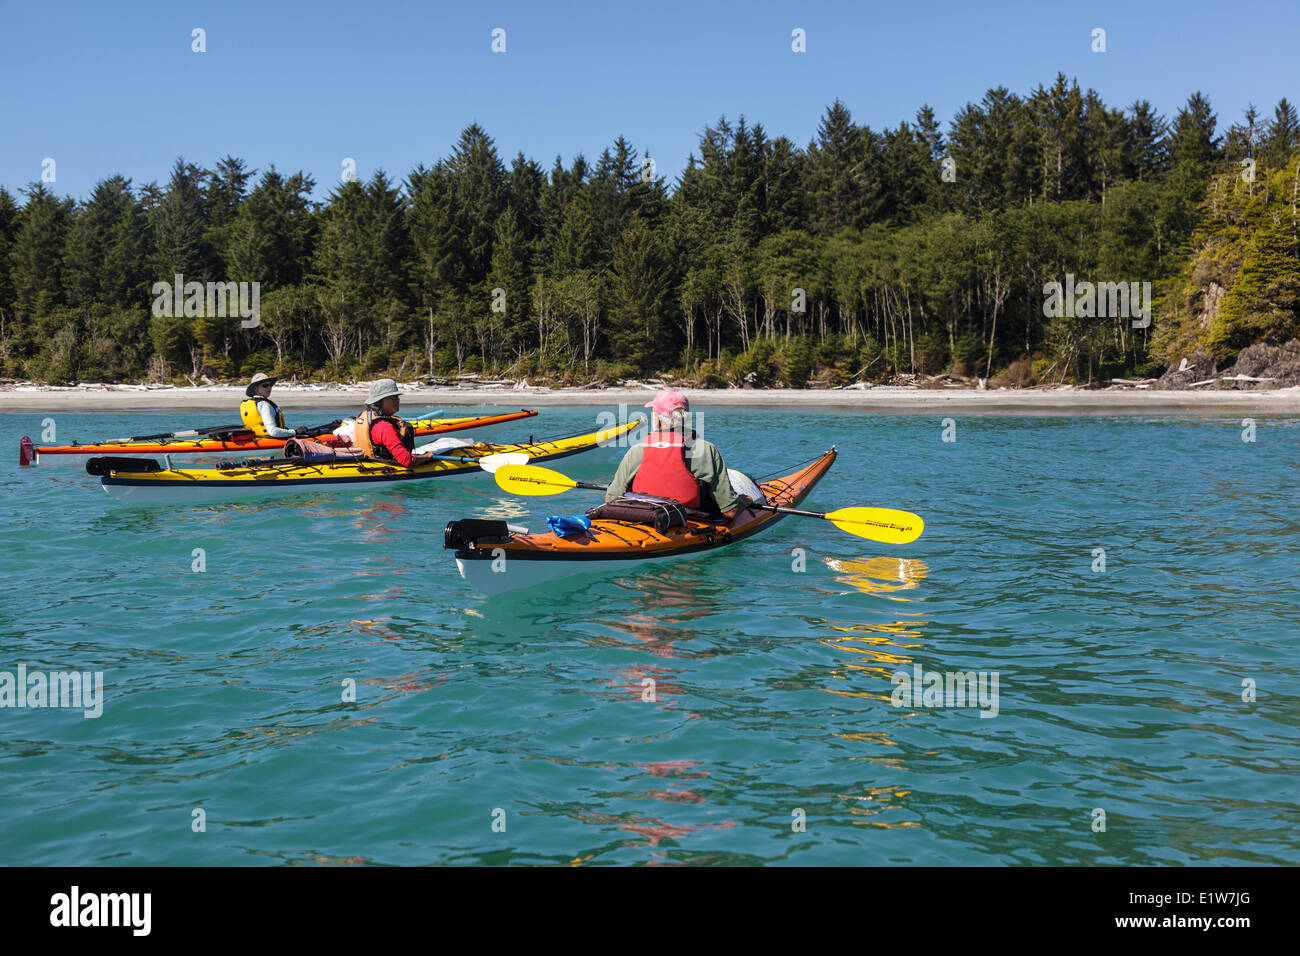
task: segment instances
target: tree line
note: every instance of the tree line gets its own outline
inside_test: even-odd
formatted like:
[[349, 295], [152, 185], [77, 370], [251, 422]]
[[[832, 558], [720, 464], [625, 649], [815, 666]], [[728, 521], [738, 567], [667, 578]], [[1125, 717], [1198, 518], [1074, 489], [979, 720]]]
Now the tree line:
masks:
[[[930, 107], [890, 129], [859, 125], [839, 100], [829, 106], [805, 148], [742, 118], [710, 124], [673, 187], [621, 136], [591, 164], [583, 156], [545, 168], [520, 153], [507, 163], [479, 125], [466, 127], [449, 156], [395, 181], [384, 172], [341, 183], [317, 204], [311, 175], [254, 170], [230, 156], [205, 169], [180, 158], [165, 186], [109, 176], [83, 201], [58, 196], [42, 182], [0, 193], [0, 368], [5, 376], [55, 382], [248, 378], [255, 370], [305, 378], [482, 374], [571, 384], [668, 374], [693, 383], [804, 386], [944, 373], [1026, 384], [1039, 380], [1089, 382], [1124, 374], [1152, 374], [1197, 346], [1227, 358], [1250, 343], [1300, 334], [1300, 241], [1297, 237], [1300, 137], [1296, 109], [1283, 97], [1268, 118], [1253, 108], [1221, 134], [1209, 100], [1197, 92], [1168, 120], [1143, 100], [1119, 110], [1062, 76], [1022, 96], [998, 87], [958, 111], [945, 133]], [[1068, 275], [1101, 282], [1151, 282], [1156, 291], [1149, 325], [1118, 317], [1044, 314], [1044, 286]], [[154, 285], [178, 275], [188, 281], [259, 282], [261, 315], [253, 328], [226, 316], [154, 314]]]

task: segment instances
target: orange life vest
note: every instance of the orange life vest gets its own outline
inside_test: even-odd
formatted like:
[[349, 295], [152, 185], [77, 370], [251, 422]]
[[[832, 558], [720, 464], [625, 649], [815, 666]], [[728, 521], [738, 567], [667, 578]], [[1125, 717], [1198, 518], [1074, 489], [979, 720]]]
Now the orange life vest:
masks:
[[409, 451], [413, 451], [415, 446], [414, 428], [408, 423], [398, 417], [375, 415], [366, 408], [357, 418], [353, 433], [352, 444], [354, 448], [360, 449], [364, 457], [383, 460], [393, 460], [387, 447], [375, 444], [371, 437], [371, 427], [381, 421], [388, 421], [394, 426], [404, 447]]
[[698, 508], [701, 502], [701, 491], [699, 479], [689, 470], [685, 460], [685, 443], [682, 435], [674, 432], [656, 432], [647, 435], [642, 444], [642, 462], [632, 482], [631, 491], [638, 493], [674, 499], [687, 508]]

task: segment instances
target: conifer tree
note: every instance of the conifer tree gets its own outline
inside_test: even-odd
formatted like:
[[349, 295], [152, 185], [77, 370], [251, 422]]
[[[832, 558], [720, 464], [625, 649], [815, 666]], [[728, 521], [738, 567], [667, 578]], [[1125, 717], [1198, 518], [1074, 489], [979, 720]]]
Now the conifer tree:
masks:
[[1264, 160], [1271, 169], [1278, 169], [1287, 166], [1291, 159], [1300, 149], [1300, 121], [1298, 121], [1296, 108], [1284, 96], [1275, 107], [1273, 120], [1268, 124], [1263, 147]]

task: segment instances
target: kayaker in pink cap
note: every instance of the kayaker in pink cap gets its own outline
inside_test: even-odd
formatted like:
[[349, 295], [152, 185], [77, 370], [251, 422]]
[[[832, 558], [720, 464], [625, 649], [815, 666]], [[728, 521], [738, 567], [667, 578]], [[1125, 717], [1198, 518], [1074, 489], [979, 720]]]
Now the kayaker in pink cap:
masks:
[[629, 491], [639, 494], [672, 499], [689, 508], [721, 514], [732, 520], [747, 504], [734, 490], [723, 457], [713, 444], [699, 438], [689, 424], [689, 400], [679, 391], [668, 389], [658, 393], [645, 407], [652, 410], [650, 432], [641, 443], [630, 448], [621, 462], [606, 491], [606, 501], [612, 501]]
[[658, 393], [651, 402], [646, 403], [644, 407], [651, 408], [656, 415], [665, 420], [669, 419], [674, 412], [689, 412], [689, 401], [682, 393], [673, 389], [668, 389]]

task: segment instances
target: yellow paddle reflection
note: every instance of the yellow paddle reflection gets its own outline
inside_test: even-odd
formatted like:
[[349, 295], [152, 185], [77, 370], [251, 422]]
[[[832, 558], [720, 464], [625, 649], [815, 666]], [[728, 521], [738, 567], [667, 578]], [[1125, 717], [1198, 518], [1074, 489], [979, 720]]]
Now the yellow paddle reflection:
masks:
[[927, 575], [929, 568], [923, 560], [881, 556], [876, 558], [856, 559], [825, 558], [827, 568], [837, 573], [836, 582], [847, 584], [864, 593], [885, 595], [895, 600], [919, 600], [892, 593], [917, 588]]
[[849, 805], [848, 812], [851, 818], [849, 822], [855, 825], [873, 826], [881, 828], [900, 828], [921, 826], [920, 821], [912, 820], [901, 820], [891, 821], [872, 819], [882, 814], [892, 811], [909, 812], [906, 798], [910, 796], [910, 791], [897, 786], [886, 787], [865, 787], [861, 793], [841, 794], [842, 799], [854, 801], [857, 805]]
[[[850, 654], [852, 659], [829, 671], [833, 684], [823, 688], [827, 693], [891, 704], [891, 677], [897, 670], [912, 666], [913, 653], [922, 646], [923, 628], [928, 622], [922, 611], [908, 612], [897, 609], [886, 615], [872, 609], [867, 613], [881, 615], [879, 620], [853, 624], [826, 624], [837, 637], [823, 640], [822, 644]], [[925, 562], [918, 559], [879, 557], [856, 559], [825, 558], [825, 565], [836, 575], [835, 580], [862, 593], [902, 602], [920, 603], [925, 597], [904, 593], [918, 589], [930, 571]], [[920, 826], [917, 820], [897, 819], [898, 814], [909, 814], [909, 791], [898, 786], [864, 787], [858, 792], [839, 795], [848, 803], [848, 821], [854, 825], [888, 829]], [[836, 733], [832, 735], [849, 746], [850, 759], [896, 770], [905, 766], [896, 742], [883, 730], [861, 730]], [[881, 687], [880, 692], [849, 689], [857, 686]]]
[[[833, 679], [852, 683], [851, 678], [863, 676], [852, 672], [863, 672], [871, 678], [883, 680], [887, 689], [893, 672], [912, 663], [911, 651], [921, 646], [918, 642], [924, 636], [919, 628], [929, 622], [918, 612], [888, 615], [894, 620], [871, 621], [855, 624], [827, 624], [828, 628], [845, 636], [823, 641], [826, 645], [853, 655], [855, 659], [830, 672]], [[925, 599], [900, 593], [918, 588], [929, 572], [928, 565], [922, 560], [891, 557], [859, 559], [825, 558], [826, 566], [838, 574], [835, 580], [863, 593], [881, 596], [895, 601], [918, 602]], [[890, 692], [877, 693], [831, 686], [823, 689], [835, 695], [890, 702]]]

